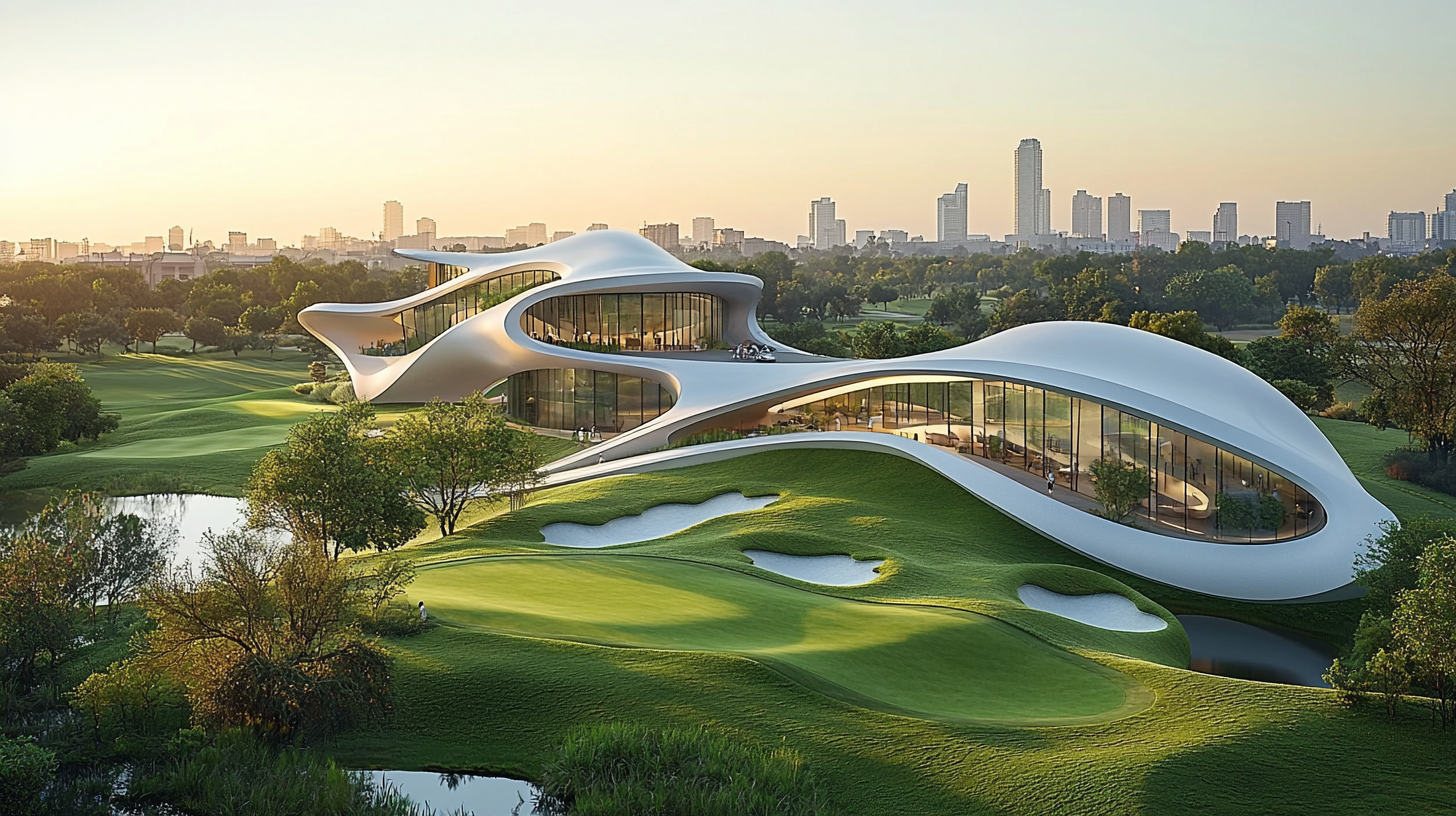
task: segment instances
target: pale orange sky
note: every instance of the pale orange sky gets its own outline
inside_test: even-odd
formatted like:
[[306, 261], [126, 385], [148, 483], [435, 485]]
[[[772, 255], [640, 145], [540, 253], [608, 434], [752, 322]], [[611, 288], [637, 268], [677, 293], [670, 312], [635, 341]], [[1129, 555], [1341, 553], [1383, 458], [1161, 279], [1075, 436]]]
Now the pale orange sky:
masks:
[[497, 235], [529, 220], [579, 232], [594, 220], [625, 228], [712, 215], [718, 224], [789, 242], [806, 230], [809, 199], [832, 195], [849, 230], [899, 228], [934, 238], [936, 197], [962, 180], [970, 184], [970, 230], [999, 238], [1012, 229], [1012, 152], [1021, 137], [1042, 140], [1055, 229], [1069, 229], [1071, 193], [1130, 194], [1134, 209], [1171, 208], [1175, 231], [1207, 230], [1219, 201], [1238, 201], [1241, 233], [1270, 234], [1276, 199], [1313, 201], [1313, 218], [1332, 238], [1384, 233], [1389, 210], [1433, 210], [1456, 185], [1456, 79], [1449, 42], [1456, 11], [1451, 0], [1414, 0], [1404, 3], [1230, 0], [1217, 6], [1120, 0], [1114, 2], [690, 3], [251, 2], [245, 5], [153, 0], [0, 0], [0, 91], [8, 102], [0, 112], [0, 240], [46, 237], [124, 243], [180, 225], [218, 241], [234, 229], [292, 244], [325, 224], [363, 238], [379, 230], [384, 199], [404, 202], [408, 227], [421, 214], [436, 218], [441, 235]]

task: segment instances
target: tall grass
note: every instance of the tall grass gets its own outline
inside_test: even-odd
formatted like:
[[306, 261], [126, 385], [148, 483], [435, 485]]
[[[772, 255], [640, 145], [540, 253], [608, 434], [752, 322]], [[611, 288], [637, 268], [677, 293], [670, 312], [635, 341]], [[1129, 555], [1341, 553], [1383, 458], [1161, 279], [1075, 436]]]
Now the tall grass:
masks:
[[304, 750], [274, 748], [245, 731], [228, 730], [201, 745], [181, 740], [174, 746], [171, 757], [149, 768], [138, 768], [129, 786], [129, 798], [141, 805], [167, 803], [190, 813], [204, 813], [220, 816], [429, 816], [433, 810], [416, 804], [391, 786], [376, 786], [370, 774], [340, 768], [332, 759]]
[[657, 730], [614, 723], [579, 732], [566, 739], [554, 760], [543, 770], [537, 809], [546, 816], [815, 816], [828, 812], [824, 796], [796, 753], [788, 748], [762, 749], [703, 730]]

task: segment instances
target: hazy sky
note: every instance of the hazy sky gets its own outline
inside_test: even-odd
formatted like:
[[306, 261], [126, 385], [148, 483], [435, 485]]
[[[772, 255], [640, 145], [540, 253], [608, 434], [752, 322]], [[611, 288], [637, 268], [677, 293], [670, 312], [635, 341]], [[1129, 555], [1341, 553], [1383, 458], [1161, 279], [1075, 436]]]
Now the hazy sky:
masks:
[[807, 228], [808, 200], [832, 195], [849, 230], [899, 228], [934, 238], [936, 197], [961, 181], [970, 183], [970, 230], [1000, 237], [1012, 229], [1012, 152], [1021, 137], [1041, 139], [1056, 230], [1070, 229], [1070, 196], [1079, 187], [1101, 196], [1124, 191], [1138, 208], [1171, 208], [1174, 230], [1207, 229], [1219, 201], [1238, 201], [1241, 233], [1271, 234], [1275, 199], [1309, 200], [1327, 235], [1383, 234], [1388, 210], [1432, 210], [1456, 185], [1456, 2], [1335, 0], [1032, 2], [931, 1], [571, 2], [96, 0], [0, 0], [0, 239], [137, 240], [178, 224], [220, 241], [231, 228], [293, 244], [325, 224], [362, 238], [380, 230], [382, 201], [402, 200], [409, 228], [421, 214], [437, 219], [441, 235], [495, 235], [530, 220], [578, 232], [595, 220], [626, 228], [711, 214], [722, 225], [790, 242]]

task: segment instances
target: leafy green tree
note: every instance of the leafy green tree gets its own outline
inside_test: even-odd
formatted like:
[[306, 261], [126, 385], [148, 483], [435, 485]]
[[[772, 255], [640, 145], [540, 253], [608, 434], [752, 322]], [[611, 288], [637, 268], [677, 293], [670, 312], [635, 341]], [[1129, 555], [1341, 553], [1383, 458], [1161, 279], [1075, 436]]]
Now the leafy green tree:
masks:
[[[1312, 390], [1314, 399], [1310, 406], [1327, 405], [1332, 401], [1334, 392], [1333, 371], [1328, 349], [1312, 348], [1297, 337], [1282, 336], [1258, 338], [1244, 346], [1244, 364], [1254, 373], [1272, 384], [1297, 381]], [[1282, 388], [1282, 392], [1298, 405], [1301, 401]], [[1297, 393], [1303, 394], [1303, 389], [1296, 389]]]
[[1253, 285], [1240, 269], [1233, 266], [1226, 266], [1210, 272], [1200, 270], [1181, 274], [1169, 281], [1166, 291], [1167, 297], [1181, 308], [1194, 310], [1221, 329], [1227, 329], [1240, 319], [1247, 316], [1254, 303], [1257, 294]]
[[8, 340], [17, 348], [28, 353], [34, 358], [37, 352], [55, 350], [59, 345], [60, 335], [38, 315], [0, 315], [0, 327]]
[[962, 343], [943, 329], [928, 323], [922, 323], [911, 326], [902, 337], [903, 354], [907, 356], [923, 354], [955, 347]]
[[42, 812], [43, 794], [56, 776], [57, 764], [54, 752], [38, 745], [29, 737], [12, 738], [0, 736], [0, 797], [0, 816], [28, 816]]
[[63, 441], [77, 441], [83, 438], [94, 439], [117, 428], [119, 420], [115, 414], [104, 413], [100, 402], [85, 384], [75, 365], [40, 362], [30, 366], [26, 375], [6, 386], [0, 393], [0, 461], [43, 454], [54, 450]]
[[152, 346], [152, 352], [156, 353], [157, 342], [163, 335], [180, 330], [182, 326], [182, 320], [175, 312], [164, 308], [143, 308], [130, 311], [125, 320], [125, 327], [131, 336], [141, 342], [149, 342]]
[[864, 293], [864, 299], [869, 302], [874, 303], [879, 303], [882, 307], [887, 308], [889, 302], [898, 299], [898, 292], [881, 281], [874, 281]]
[[846, 334], [838, 331], [832, 332], [828, 331], [821, 321], [806, 320], [791, 324], [775, 324], [769, 330], [773, 339], [788, 346], [813, 354], [842, 358], [849, 357], [851, 353], [844, 339]]
[[1430, 545], [1419, 558], [1417, 587], [1398, 594], [1392, 619], [1395, 650], [1400, 653], [1415, 685], [1426, 693], [1431, 708], [1443, 728], [1456, 725], [1456, 541], [1448, 538]]
[[215, 318], [204, 316], [195, 316], [188, 319], [183, 328], [184, 335], [194, 342], [191, 350], [195, 353], [199, 343], [205, 347], [217, 347], [222, 345], [227, 335], [225, 326], [222, 321]]
[[1226, 338], [1204, 332], [1203, 321], [1197, 312], [1181, 311], [1173, 313], [1160, 313], [1141, 311], [1131, 314], [1128, 323], [1130, 327], [1161, 335], [1196, 347], [1231, 360], [1236, 360], [1239, 356], [1237, 347]]
[[896, 324], [890, 321], [867, 321], [860, 324], [852, 342], [853, 353], [856, 358], [869, 359], [884, 359], [905, 356], [905, 342]]
[[251, 526], [289, 531], [296, 540], [331, 549], [335, 559], [346, 549], [358, 551], [372, 547], [383, 552], [403, 545], [426, 526], [423, 514], [405, 498], [406, 482], [390, 465], [384, 440], [374, 434], [375, 411], [366, 403], [352, 402], [335, 412], [319, 412], [291, 429], [284, 447], [269, 451], [257, 464], [246, 486]]
[[435, 516], [443, 536], [453, 535], [459, 518], [470, 502], [528, 491], [537, 483], [541, 457], [534, 434], [510, 430], [501, 411], [477, 391], [456, 404], [434, 400], [418, 412], [405, 413], [388, 436], [390, 464], [402, 475], [410, 499], [416, 507]]
[[1042, 298], [1030, 290], [1022, 290], [1000, 302], [990, 318], [990, 331], [994, 333], [1027, 324], [1065, 319], [1064, 305], [1058, 301]]
[[1323, 266], [1317, 270], [1314, 280], [1314, 292], [1322, 304], [1341, 312], [1354, 296], [1354, 290], [1351, 267], [1345, 264]]
[[239, 319], [239, 326], [246, 332], [263, 337], [268, 341], [270, 358], [276, 344], [276, 340], [284, 321], [283, 315], [278, 309], [261, 306], [252, 306], [243, 312]]
[[123, 345], [129, 343], [129, 336], [119, 320], [112, 316], [93, 313], [89, 313], [82, 316], [76, 330], [76, 345], [85, 353], [94, 353], [100, 355], [104, 344]]
[[231, 351], [235, 357], [239, 357], [241, 351], [255, 346], [257, 342], [256, 336], [238, 327], [228, 327], [217, 346], [221, 350]]
[[1148, 499], [1152, 490], [1152, 477], [1149, 469], [1125, 462], [1117, 458], [1105, 458], [1093, 463], [1089, 468], [1089, 472], [1094, 481], [1096, 498], [1103, 506], [1103, 516], [1109, 520], [1120, 521], [1130, 514], [1141, 502]]
[[936, 294], [925, 316], [926, 320], [942, 326], [951, 326], [956, 334], [968, 340], [975, 340], [985, 333], [991, 322], [982, 312], [980, 306], [980, 296], [975, 289], [958, 288], [942, 291]]
[[1440, 273], [1422, 280], [1398, 283], [1385, 300], [1366, 299], [1355, 314], [1354, 332], [1342, 342], [1337, 358], [1343, 374], [1370, 387], [1372, 394], [1361, 407], [1367, 421], [1381, 425], [1394, 423], [1426, 442], [1432, 464], [1445, 464], [1453, 445], [1453, 425], [1456, 421], [1456, 278]]
[[301, 539], [286, 543], [245, 531], [208, 537], [201, 577], [194, 579], [191, 570], [172, 570], [147, 583], [140, 603], [155, 624], [136, 660], [144, 667], [161, 669], [186, 691], [196, 719], [213, 726], [251, 726], [282, 740], [325, 736], [388, 714], [393, 663], [387, 654], [360, 636], [354, 622], [369, 593], [358, 579], [358, 566], [331, 558], [321, 545]]
[[119, 606], [135, 600], [145, 582], [167, 565], [168, 555], [175, 546], [175, 530], [160, 528], [135, 514], [119, 513], [103, 516], [98, 525], [98, 533], [93, 540], [95, 567], [92, 591], [93, 606], [104, 601], [107, 608], [108, 621], [114, 622]]
[[1307, 412], [1313, 410], [1321, 401], [1321, 394], [1313, 387], [1299, 379], [1281, 379], [1270, 381], [1272, 385], [1294, 404], [1302, 410]]

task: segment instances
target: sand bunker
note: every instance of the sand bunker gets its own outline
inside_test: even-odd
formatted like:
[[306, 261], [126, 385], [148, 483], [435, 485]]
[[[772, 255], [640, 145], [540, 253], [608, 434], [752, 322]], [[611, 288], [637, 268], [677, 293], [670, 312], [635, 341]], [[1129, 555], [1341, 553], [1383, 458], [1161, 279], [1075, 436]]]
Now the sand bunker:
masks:
[[834, 586], [855, 586], [870, 583], [879, 577], [875, 570], [886, 562], [882, 560], [857, 561], [847, 555], [797, 556], [758, 550], [746, 550], [743, 554], [751, 559], [754, 565], [767, 571], [806, 582]]
[[545, 525], [541, 530], [546, 542], [553, 545], [577, 548], [598, 548], [652, 540], [672, 535], [717, 517], [763, 508], [778, 499], [779, 495], [773, 495], [749, 498], [740, 493], [735, 492], [720, 495], [696, 505], [680, 504], [666, 504], [652, 507], [640, 515], [618, 518], [599, 526], [563, 522]]
[[1103, 629], [1130, 632], [1150, 632], [1164, 630], [1168, 625], [1162, 618], [1139, 610], [1132, 601], [1118, 594], [1106, 593], [1073, 596], [1060, 594], [1032, 584], [1024, 584], [1017, 589], [1020, 600], [1028, 607]]

